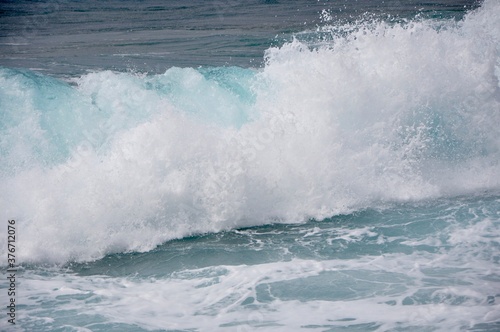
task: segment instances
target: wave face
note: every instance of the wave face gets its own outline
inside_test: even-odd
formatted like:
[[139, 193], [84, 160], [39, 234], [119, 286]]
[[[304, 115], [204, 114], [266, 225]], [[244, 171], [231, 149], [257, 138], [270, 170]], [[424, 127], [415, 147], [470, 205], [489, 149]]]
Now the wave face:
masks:
[[[57, 263], [93, 260], [112, 252], [147, 251], [168, 240], [196, 234], [276, 222], [290, 223], [323, 218], [368, 208], [381, 208], [392, 203], [445, 197], [500, 189], [500, 23], [500, 3], [489, 1], [460, 21], [415, 20], [401, 23], [361, 22], [340, 26], [326, 24], [311, 34], [318, 37], [302, 42], [300, 37], [282, 46], [267, 49], [264, 68], [246, 69], [235, 67], [199, 68], [171, 68], [159, 76], [105, 71], [87, 74], [67, 83], [25, 70], [0, 68], [0, 210], [5, 219], [18, 219], [21, 231], [17, 257], [23, 262]], [[3, 236], [0, 246], [5, 253], [8, 244]]]

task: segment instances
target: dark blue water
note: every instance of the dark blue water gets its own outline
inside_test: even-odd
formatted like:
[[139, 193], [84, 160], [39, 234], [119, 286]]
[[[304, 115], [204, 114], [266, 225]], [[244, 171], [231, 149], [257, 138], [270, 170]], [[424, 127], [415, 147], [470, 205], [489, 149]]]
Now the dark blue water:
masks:
[[108, 69], [123, 71], [128, 70], [153, 73], [162, 73], [170, 67], [225, 66], [260, 67], [263, 63], [263, 52], [272, 45], [281, 45], [296, 33], [314, 29], [323, 25], [320, 13], [325, 10], [337, 21], [354, 21], [365, 15], [380, 17], [412, 18], [418, 15], [434, 17], [461, 18], [466, 11], [479, 6], [478, 2], [467, 0], [446, 0], [425, 2], [392, 0], [388, 1], [258, 1], [224, 0], [214, 1], [77, 1], [3, 1], [0, 5], [0, 64], [9, 67], [31, 68], [58, 76], [79, 75], [88, 71]]
[[475, 1], [149, 1], [138, 1], [1, 1], [0, 6], [0, 196], [2, 271], [7, 271], [7, 220], [16, 220], [16, 325], [9, 323], [7, 313], [9, 281], [4, 274], [0, 287], [3, 310], [0, 331], [496, 331], [500, 329], [500, 6], [497, 0]]

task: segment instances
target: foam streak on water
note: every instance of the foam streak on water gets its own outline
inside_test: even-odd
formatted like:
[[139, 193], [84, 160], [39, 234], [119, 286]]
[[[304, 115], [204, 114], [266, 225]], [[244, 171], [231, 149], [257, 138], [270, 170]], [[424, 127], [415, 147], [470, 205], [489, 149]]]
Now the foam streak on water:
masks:
[[46, 331], [62, 325], [73, 331], [78, 326], [94, 331], [117, 329], [124, 331], [152, 330], [181, 331], [195, 330], [246, 331], [256, 330], [277, 331], [337, 331], [341, 330], [382, 331], [445, 331], [467, 329], [475, 331], [494, 331], [498, 328], [500, 295], [498, 257], [500, 234], [498, 225], [500, 201], [497, 196], [485, 196], [472, 199], [445, 200], [432, 204], [398, 206], [382, 212], [368, 211], [325, 221], [296, 225], [277, 225], [239, 230], [170, 242], [146, 254], [119, 254], [91, 263], [68, 265], [64, 273], [59, 269], [25, 270], [22, 279], [23, 327]]

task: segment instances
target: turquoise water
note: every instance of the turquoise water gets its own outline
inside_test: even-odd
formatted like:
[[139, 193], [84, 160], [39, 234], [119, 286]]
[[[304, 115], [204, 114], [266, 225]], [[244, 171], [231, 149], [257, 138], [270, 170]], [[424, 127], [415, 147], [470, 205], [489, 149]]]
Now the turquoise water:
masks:
[[416, 204], [399, 204], [380, 210], [367, 210], [323, 220], [297, 224], [279, 224], [239, 229], [170, 241], [148, 252], [112, 254], [100, 260], [83, 263], [69, 263], [60, 268], [26, 266], [22, 273], [23, 305], [21, 323], [29, 330], [71, 330], [81, 326], [93, 331], [190, 330], [289, 330], [354, 331], [447, 330], [498, 331], [498, 275], [495, 268], [499, 259], [498, 224], [500, 195], [485, 194], [473, 197], [460, 197]]
[[[360, 2], [297, 1], [292, 4], [276, 1], [192, 3], [188, 5], [177, 2], [3, 2], [0, 6], [0, 213], [6, 224], [0, 236], [0, 251], [8, 253], [7, 220], [16, 219], [16, 326], [0, 318], [1, 331], [500, 331], [500, 140], [500, 30], [498, 1], [478, 3], [451, 1], [420, 3], [410, 1]], [[7, 295], [10, 284], [3, 278], [0, 291]], [[7, 271], [6, 253], [0, 265]]]

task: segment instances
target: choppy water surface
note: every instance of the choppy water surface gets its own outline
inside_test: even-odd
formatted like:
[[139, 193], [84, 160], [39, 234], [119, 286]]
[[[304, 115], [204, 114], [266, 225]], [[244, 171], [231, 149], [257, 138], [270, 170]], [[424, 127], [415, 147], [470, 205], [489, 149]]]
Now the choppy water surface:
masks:
[[[16, 219], [17, 301], [17, 327], [0, 320], [2, 330], [47, 331], [472, 331], [500, 330], [499, 216], [500, 196], [500, 46], [499, 2], [490, 0], [480, 3], [443, 1], [424, 4], [408, 1], [366, 2], [234, 2], [181, 4], [177, 2], [3, 2], [0, 6], [0, 207], [2, 221]], [[7, 253], [7, 233], [1, 233], [0, 248]], [[36, 20], [38, 29], [22, 28]], [[3, 279], [0, 292], [6, 292], [9, 284]]]

